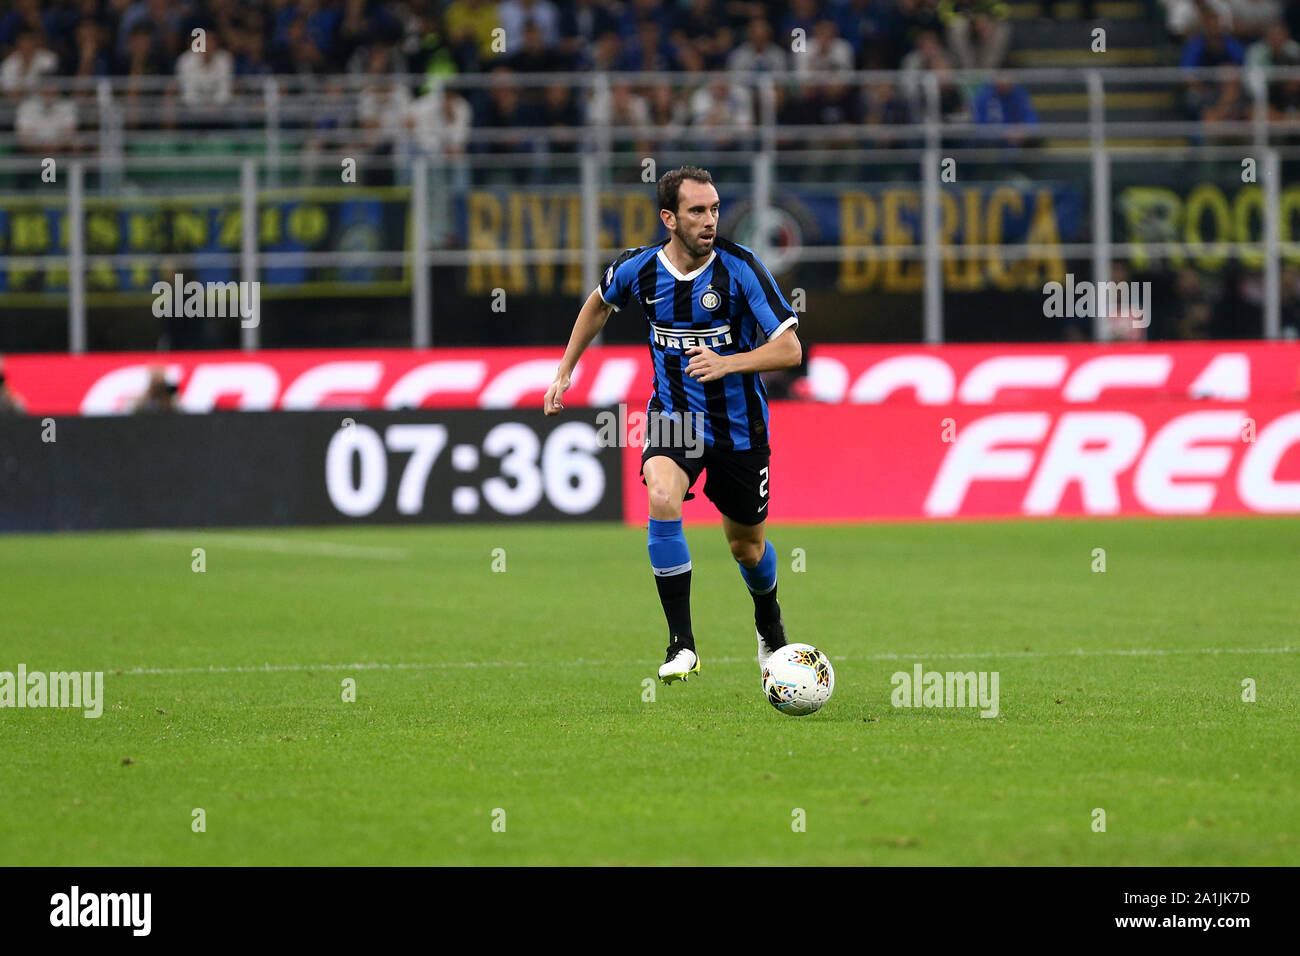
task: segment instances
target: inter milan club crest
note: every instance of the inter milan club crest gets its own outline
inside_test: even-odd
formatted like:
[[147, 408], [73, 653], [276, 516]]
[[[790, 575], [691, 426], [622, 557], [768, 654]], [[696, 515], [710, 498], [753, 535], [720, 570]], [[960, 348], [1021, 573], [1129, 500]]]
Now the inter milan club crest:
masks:
[[701, 296], [699, 300], [700, 306], [705, 310], [710, 312], [718, 308], [721, 302], [720, 294], [708, 288]]

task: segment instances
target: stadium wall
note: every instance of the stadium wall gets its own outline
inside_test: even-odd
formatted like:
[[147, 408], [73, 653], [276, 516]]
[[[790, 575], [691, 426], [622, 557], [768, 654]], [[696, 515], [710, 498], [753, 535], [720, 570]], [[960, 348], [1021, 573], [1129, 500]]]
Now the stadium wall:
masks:
[[[161, 366], [175, 385], [183, 412], [477, 407], [537, 409], [552, 378], [562, 350], [554, 348], [344, 349], [217, 351], [10, 355], [5, 358], [6, 375], [33, 415], [97, 415], [126, 413], [146, 387], [150, 367]], [[1015, 405], [1045, 401], [1079, 404], [1102, 400], [1208, 399], [1300, 399], [1300, 344], [1247, 342], [1077, 345], [819, 345], [802, 336], [809, 359], [806, 397], [826, 404]], [[598, 407], [624, 402], [644, 407], [653, 374], [645, 346], [609, 346], [589, 349], [579, 365], [565, 404]]]
[[[967, 405], [916, 406], [776, 404], [771, 471], [771, 517], [774, 521], [816, 522], [1073, 516], [1251, 514], [1300, 513], [1300, 403], [1252, 400], [1241, 402], [1161, 400], [1150, 402], [1101, 402], [1084, 406], [1047, 401], [1007, 410]], [[625, 449], [624, 520], [633, 524], [645, 522], [646, 500], [638, 479], [639, 449]], [[718, 520], [708, 501], [699, 496], [684, 505], [684, 520], [695, 523]]]
[[[539, 405], [559, 357], [556, 349], [382, 350], [12, 356], [6, 368], [33, 417], [0, 419], [0, 530], [194, 526], [598, 519], [645, 522], [637, 445], [606, 423], [643, 409], [651, 381], [645, 348], [608, 346], [586, 354], [559, 418], [543, 417]], [[1076, 515], [1300, 514], [1300, 348], [1293, 344], [1199, 343], [1155, 346], [826, 346], [813, 349], [803, 400], [773, 403], [772, 519], [778, 521], [842, 521]], [[183, 409], [211, 414], [123, 415], [157, 363], [174, 377]], [[702, 495], [685, 506], [688, 522], [717, 520]]]
[[620, 460], [616, 448], [599, 445], [595, 410], [578, 411], [562, 420], [505, 411], [441, 410], [437, 414], [369, 412], [355, 418], [324, 412], [45, 418], [0, 418], [0, 531], [92, 530], [99, 529], [546, 520], [617, 520], [622, 514]]

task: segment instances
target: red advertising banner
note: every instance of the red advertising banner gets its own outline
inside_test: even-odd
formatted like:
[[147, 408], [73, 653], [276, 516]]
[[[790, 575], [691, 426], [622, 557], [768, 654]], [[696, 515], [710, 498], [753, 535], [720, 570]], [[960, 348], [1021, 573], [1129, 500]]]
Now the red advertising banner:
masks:
[[[1076, 515], [1300, 514], [1300, 402], [1255, 401], [1233, 403], [1183, 401], [1125, 404], [1101, 403], [1085, 406], [1051, 403], [1012, 409], [950, 405], [929, 407], [831, 405], [793, 402], [775, 403], [772, 409], [771, 519], [775, 521], [842, 521]], [[639, 448], [626, 448], [624, 514], [628, 523], [645, 524], [647, 499], [639, 475]], [[702, 494], [703, 476], [683, 512], [688, 522], [717, 521], [717, 513]]]
[[[509, 348], [505, 349], [448, 349], [282, 350], [64, 355], [9, 355], [5, 360], [7, 377], [33, 414], [116, 414], [126, 412], [144, 390], [150, 366], [161, 365], [177, 387], [181, 408], [192, 413], [220, 409], [268, 410], [538, 407], [562, 354], [562, 348]], [[1300, 387], [1300, 343], [1219, 342], [1091, 345], [811, 346], [806, 394], [817, 401], [834, 404], [898, 404], [904, 406], [1082, 404], [1107, 401], [1291, 399]], [[601, 407], [623, 403], [644, 408], [653, 375], [647, 349], [641, 345], [589, 349], [577, 370], [565, 404]]]
[[[1300, 343], [1216, 343], [1118, 345], [832, 346], [812, 348], [807, 395], [821, 400], [777, 404], [773, 409], [772, 519], [779, 521], [831, 521], [1006, 516], [1252, 513], [1300, 513]], [[322, 350], [7, 356], [6, 377], [34, 415], [126, 413], [145, 386], [150, 367], [161, 364], [177, 385], [182, 409], [287, 409], [518, 408], [537, 412], [561, 354], [559, 349]], [[652, 379], [644, 346], [590, 349], [579, 367], [565, 405], [644, 408]], [[626, 448], [625, 519], [639, 524], [646, 519], [637, 448]], [[685, 506], [688, 520], [717, 520], [703, 495]]]

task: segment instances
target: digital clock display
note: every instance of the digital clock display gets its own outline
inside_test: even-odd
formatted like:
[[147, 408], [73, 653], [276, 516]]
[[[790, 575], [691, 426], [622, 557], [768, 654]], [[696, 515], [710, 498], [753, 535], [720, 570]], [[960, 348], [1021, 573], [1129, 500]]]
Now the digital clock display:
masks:
[[377, 413], [342, 419], [329, 438], [324, 454], [324, 484], [330, 503], [340, 515], [353, 519], [420, 517], [437, 520], [580, 516], [609, 511], [608, 517], [618, 517], [618, 503], [606, 499], [619, 493], [617, 469], [618, 450], [601, 447], [595, 422], [580, 419], [521, 421], [516, 413], [465, 411], [440, 413]]

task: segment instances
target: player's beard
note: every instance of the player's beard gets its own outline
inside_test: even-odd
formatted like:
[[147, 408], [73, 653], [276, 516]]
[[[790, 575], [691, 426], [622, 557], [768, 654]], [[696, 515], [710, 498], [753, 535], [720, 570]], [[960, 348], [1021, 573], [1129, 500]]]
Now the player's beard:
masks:
[[[695, 239], [690, 238], [686, 232], [679, 226], [674, 230], [674, 234], [679, 241], [692, 257], [698, 258], [702, 258], [708, 254], [712, 248], [712, 244], [706, 245]], [[714, 238], [716, 242], [716, 232]]]

